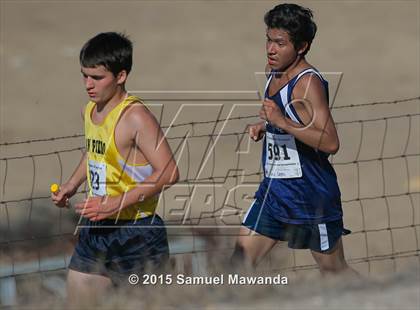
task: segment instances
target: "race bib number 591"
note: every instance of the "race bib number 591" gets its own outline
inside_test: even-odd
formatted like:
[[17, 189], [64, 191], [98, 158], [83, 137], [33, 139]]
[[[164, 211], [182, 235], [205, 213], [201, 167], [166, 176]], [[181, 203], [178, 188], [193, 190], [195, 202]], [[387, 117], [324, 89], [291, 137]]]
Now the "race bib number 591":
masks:
[[97, 162], [93, 160], [89, 160], [88, 162], [90, 183], [93, 197], [94, 196], [105, 196], [106, 194], [106, 164], [104, 163]]
[[275, 134], [268, 132], [266, 134], [266, 147], [265, 172], [265, 176], [271, 178], [297, 178], [302, 176], [302, 171], [298, 153], [296, 146], [295, 139], [292, 135], [286, 134]]

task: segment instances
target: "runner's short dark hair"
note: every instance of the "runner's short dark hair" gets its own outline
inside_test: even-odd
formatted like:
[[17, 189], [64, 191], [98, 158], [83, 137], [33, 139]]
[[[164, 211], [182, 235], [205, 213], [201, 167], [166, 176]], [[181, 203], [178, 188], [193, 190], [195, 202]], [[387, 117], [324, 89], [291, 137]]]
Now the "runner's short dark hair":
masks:
[[102, 65], [116, 76], [120, 71], [125, 70], [127, 74], [131, 71], [132, 65], [132, 43], [126, 35], [124, 34], [113, 32], [103, 32], [105, 33], [100, 33], [86, 42], [82, 48], [79, 57], [81, 66], [91, 68]]
[[313, 14], [311, 10], [295, 4], [289, 4], [281, 4], [276, 6], [265, 14], [264, 19], [265, 23], [269, 29], [272, 28], [283, 29], [288, 33], [295, 49], [299, 49], [305, 41], [308, 43], [308, 47], [304, 53], [305, 55], [309, 50], [310, 46], [315, 36], [317, 30], [317, 26], [313, 20]]

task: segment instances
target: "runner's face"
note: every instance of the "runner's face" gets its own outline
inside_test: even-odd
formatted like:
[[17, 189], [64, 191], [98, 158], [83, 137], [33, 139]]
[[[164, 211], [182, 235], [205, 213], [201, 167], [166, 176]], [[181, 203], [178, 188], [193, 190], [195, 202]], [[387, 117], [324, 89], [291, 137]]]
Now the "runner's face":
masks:
[[289, 34], [285, 31], [281, 29], [273, 28], [268, 28], [266, 34], [267, 39], [266, 44], [266, 48], [268, 64], [272, 70], [283, 72], [296, 60], [298, 54], [293, 44], [290, 39]]
[[96, 67], [92, 68], [81, 67], [81, 71], [83, 78], [84, 85], [88, 94], [90, 99], [96, 103], [105, 103], [109, 101], [115, 94], [119, 85], [117, 77], [114, 76], [112, 72], [108, 71], [102, 64]]

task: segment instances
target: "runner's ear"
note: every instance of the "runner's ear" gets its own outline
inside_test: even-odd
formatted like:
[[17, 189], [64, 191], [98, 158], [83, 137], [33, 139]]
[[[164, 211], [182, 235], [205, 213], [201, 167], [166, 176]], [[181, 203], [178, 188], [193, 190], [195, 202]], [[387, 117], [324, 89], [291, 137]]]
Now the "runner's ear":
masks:
[[307, 50], [309, 46], [308, 42], [303, 42], [300, 47], [297, 51], [298, 55], [300, 55], [304, 54], [306, 50]]
[[124, 84], [127, 78], [127, 71], [125, 70], [120, 71], [117, 75], [117, 84]]

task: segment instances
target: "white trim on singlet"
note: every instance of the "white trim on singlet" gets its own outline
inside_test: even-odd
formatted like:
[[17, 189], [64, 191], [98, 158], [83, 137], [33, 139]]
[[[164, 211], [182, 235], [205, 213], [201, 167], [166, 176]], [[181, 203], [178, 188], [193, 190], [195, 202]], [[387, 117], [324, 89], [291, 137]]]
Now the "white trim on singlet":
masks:
[[266, 83], [264, 92], [264, 96], [265, 98], [265, 94], [266, 94], [270, 83], [272, 79], [273, 76], [270, 72], [270, 75]]
[[320, 73], [316, 71], [316, 70], [312, 68], [309, 68], [303, 71], [304, 72], [299, 73], [294, 82], [294, 84], [295, 86], [297, 82], [303, 75], [308, 73], [309, 72], [316, 74], [320, 79], [322, 81], [324, 80], [320, 74]]
[[290, 106], [293, 104], [291, 102], [290, 104], [288, 100], [289, 96], [289, 85], [286, 85], [285, 87], [281, 89], [280, 94], [282, 103], [287, 114], [294, 122], [299, 123], [300, 123], [296, 116], [295, 115], [292, 111]]
[[[289, 85], [290, 81], [282, 87], [278, 92], [280, 93], [282, 105], [283, 105], [287, 114], [292, 120], [298, 123], [299, 123], [299, 121], [292, 112], [290, 106], [291, 105], [286, 103], [288, 103], [288, 93]], [[270, 76], [265, 86], [265, 91], [264, 93], [266, 94], [268, 90], [268, 88], [273, 76], [271, 73]]]
[[[270, 82], [271, 82], [273, 76], [270, 72], [270, 75], [266, 83], [264, 93], [264, 99], [268, 98], [266, 96]], [[267, 121], [265, 121], [265, 126], [266, 126], [270, 123]], [[249, 211], [248, 211], [246, 215], [248, 215]]]
[[129, 176], [135, 181], [138, 183], [142, 182], [153, 173], [153, 167], [149, 164], [143, 166], [141, 165], [132, 165], [128, 164], [122, 160], [120, 159], [118, 162], [123, 172], [124, 172]]
[[[301, 123], [293, 112], [290, 106], [293, 103], [289, 103], [288, 99], [289, 97], [289, 87], [290, 81], [279, 90], [281, 98], [281, 101], [283, 105], [287, 115], [296, 123]], [[300, 78], [304, 75], [308, 73], [312, 73], [316, 75], [320, 78], [321, 81], [324, 81], [322, 77], [319, 72], [312, 68], [308, 68], [297, 75], [298, 76], [294, 79], [293, 86], [294, 87]], [[266, 82], [264, 94], [266, 94], [268, 90], [270, 82], [271, 82], [273, 76], [270, 72], [270, 76]]]
[[[309, 73], [312, 73], [316, 75], [320, 78], [321, 81], [324, 81], [322, 77], [316, 70], [312, 68], [308, 68], [297, 75], [298, 76], [293, 80], [292, 90], [294, 87], [302, 76]], [[288, 114], [295, 122], [300, 123], [302, 123], [296, 118], [299, 117], [297, 111], [293, 112], [290, 107], [291, 103], [289, 104], [287, 104], [287, 109], [285, 106], [285, 109]]]

